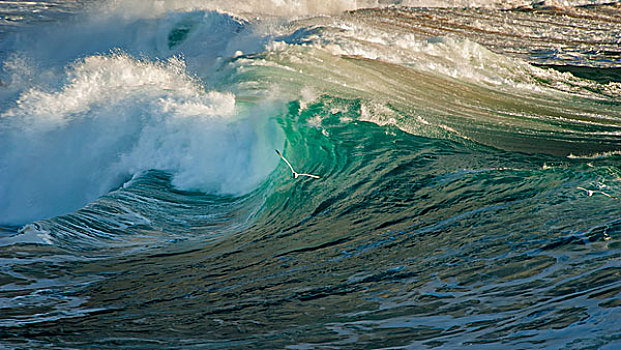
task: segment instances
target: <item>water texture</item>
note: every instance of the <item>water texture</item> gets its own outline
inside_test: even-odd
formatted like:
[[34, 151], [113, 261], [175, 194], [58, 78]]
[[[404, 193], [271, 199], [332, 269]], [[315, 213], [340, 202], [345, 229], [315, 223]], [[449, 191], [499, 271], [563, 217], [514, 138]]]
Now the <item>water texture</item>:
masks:
[[[237, 2], [189, 1], [92, 1], [0, 2], [0, 349], [426, 349], [616, 349], [621, 347], [621, 118], [621, 2], [572, 1], [543, 3], [484, 1], [444, 3], [440, 1]], [[273, 149], [279, 149], [299, 172], [320, 175], [320, 179], [295, 178]]]

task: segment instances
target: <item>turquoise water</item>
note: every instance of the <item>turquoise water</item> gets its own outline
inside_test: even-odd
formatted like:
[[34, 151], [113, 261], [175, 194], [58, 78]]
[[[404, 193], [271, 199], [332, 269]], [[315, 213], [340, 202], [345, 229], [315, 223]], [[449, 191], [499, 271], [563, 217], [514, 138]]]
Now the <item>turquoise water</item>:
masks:
[[[19, 26], [5, 25], [0, 44], [3, 62], [0, 119], [0, 347], [10, 349], [361, 349], [477, 348], [614, 349], [621, 345], [620, 325], [621, 141], [621, 87], [614, 77], [601, 81], [599, 74], [616, 70], [619, 63], [609, 48], [619, 29], [614, 5], [544, 10], [401, 8], [340, 12], [348, 3], [320, 15], [311, 8], [264, 14], [260, 8], [231, 8], [228, 13], [180, 2], [165, 8], [102, 2], [58, 14], [48, 12], [53, 21], [25, 18]], [[490, 31], [500, 21], [513, 28], [538, 28], [539, 42]], [[295, 178], [273, 150], [279, 149], [299, 172], [318, 174], [321, 179]], [[580, 77], [562, 72], [580, 66]]]

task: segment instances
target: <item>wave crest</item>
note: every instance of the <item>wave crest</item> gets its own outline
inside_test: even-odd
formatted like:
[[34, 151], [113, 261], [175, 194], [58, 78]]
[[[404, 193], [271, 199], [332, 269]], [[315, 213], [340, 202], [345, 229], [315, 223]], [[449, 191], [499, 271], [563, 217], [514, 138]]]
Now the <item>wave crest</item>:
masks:
[[[178, 58], [154, 62], [135, 59], [123, 53], [88, 57], [71, 65], [60, 88], [51, 90], [33, 88], [23, 92], [16, 105], [1, 115], [3, 127], [0, 134], [3, 152], [0, 156], [0, 197], [8, 199], [0, 204], [0, 216], [5, 223], [17, 224], [74, 210], [117, 187], [133, 174], [152, 169], [164, 170], [173, 173], [173, 184], [180, 188], [214, 193], [241, 194], [252, 190], [277, 165], [270, 152], [277, 132], [268, 122], [269, 107], [239, 107], [232, 93], [204, 90], [200, 84], [185, 72], [183, 61]], [[263, 147], [256, 147], [260, 143], [271, 143]]]

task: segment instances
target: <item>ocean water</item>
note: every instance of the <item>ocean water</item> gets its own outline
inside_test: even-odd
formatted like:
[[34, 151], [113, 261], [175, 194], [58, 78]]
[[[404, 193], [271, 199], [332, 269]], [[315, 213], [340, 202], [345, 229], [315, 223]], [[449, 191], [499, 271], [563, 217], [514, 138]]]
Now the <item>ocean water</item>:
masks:
[[[620, 349], [621, 341], [621, 3], [596, 1], [531, 2], [517, 1], [236, 1], [59, 1], [0, 1], [0, 349]], [[321, 179], [295, 178], [274, 150], [280, 150], [299, 172], [319, 175]]]

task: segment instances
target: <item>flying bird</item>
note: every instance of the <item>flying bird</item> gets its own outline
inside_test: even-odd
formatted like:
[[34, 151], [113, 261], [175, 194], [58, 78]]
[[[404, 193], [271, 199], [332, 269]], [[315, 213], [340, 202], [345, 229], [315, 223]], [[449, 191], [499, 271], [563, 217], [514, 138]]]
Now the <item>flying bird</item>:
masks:
[[300, 176], [305, 176], [317, 179], [321, 178], [320, 177], [320, 176], [309, 174], [297, 173], [287, 159], [277, 150], [275, 150], [278, 155], [283, 160], [284, 160], [287, 165], [288, 165], [292, 172], [292, 176], [293, 178], [297, 178]]
[[577, 189], [578, 189], [586, 191], [587, 194], [590, 198], [593, 194], [598, 193], [599, 193], [607, 197], [614, 199], [619, 199], [605, 192], [597, 190], [591, 190], [578, 186]]

